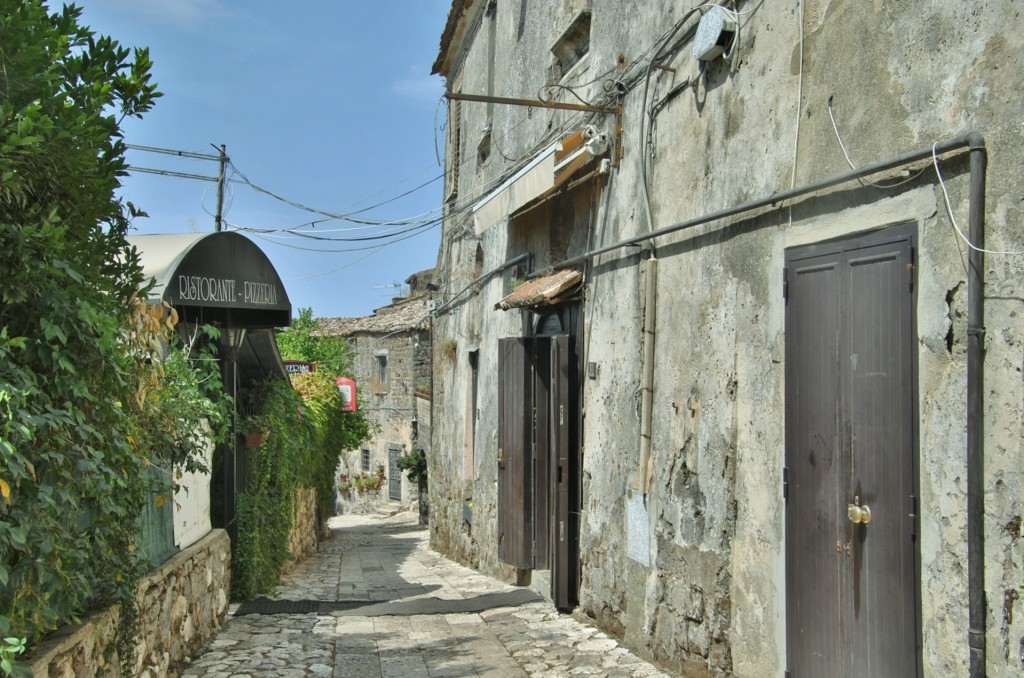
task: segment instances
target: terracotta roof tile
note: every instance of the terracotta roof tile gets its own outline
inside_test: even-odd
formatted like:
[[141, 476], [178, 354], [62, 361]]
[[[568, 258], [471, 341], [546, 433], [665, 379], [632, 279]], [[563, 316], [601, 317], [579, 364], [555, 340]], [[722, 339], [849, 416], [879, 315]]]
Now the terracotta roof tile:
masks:
[[317, 322], [320, 327], [318, 334], [329, 336], [350, 336], [361, 333], [372, 334], [384, 334], [403, 331], [428, 330], [430, 326], [426, 296], [411, 298], [375, 310], [373, 315], [353, 318], [340, 317], [332, 318], [316, 318]]

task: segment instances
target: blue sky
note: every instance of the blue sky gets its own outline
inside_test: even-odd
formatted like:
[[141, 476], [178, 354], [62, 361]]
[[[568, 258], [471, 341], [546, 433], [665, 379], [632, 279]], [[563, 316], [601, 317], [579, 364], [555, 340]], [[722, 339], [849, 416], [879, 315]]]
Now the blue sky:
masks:
[[[444, 108], [438, 106], [443, 89], [442, 78], [430, 75], [451, 0], [79, 0], [85, 24], [129, 47], [150, 47], [154, 77], [164, 95], [143, 119], [124, 122], [125, 140], [131, 144], [215, 154], [214, 145], [224, 144], [233, 163], [251, 182], [292, 201], [336, 215], [387, 202], [358, 216], [375, 221], [408, 220], [438, 209], [442, 200], [441, 164]], [[377, 250], [332, 251], [379, 245], [407, 232], [407, 226], [368, 226], [339, 220], [328, 220], [299, 229], [325, 239], [393, 234], [387, 239], [359, 242], [318, 240], [281, 233], [251, 236], [270, 257], [284, 281], [294, 309], [309, 306], [318, 317], [367, 315], [400, 292], [393, 285], [436, 263], [440, 226], [433, 226], [412, 237]], [[213, 230], [216, 193], [213, 183], [136, 173], [125, 179], [121, 194], [151, 215], [135, 222], [138, 233], [166, 233]], [[227, 190], [225, 218], [229, 224], [260, 229], [289, 229], [324, 217], [271, 198], [236, 180]], [[128, 161], [136, 166], [215, 176], [217, 163], [132, 151]], [[397, 196], [424, 183], [429, 184], [403, 198]]]

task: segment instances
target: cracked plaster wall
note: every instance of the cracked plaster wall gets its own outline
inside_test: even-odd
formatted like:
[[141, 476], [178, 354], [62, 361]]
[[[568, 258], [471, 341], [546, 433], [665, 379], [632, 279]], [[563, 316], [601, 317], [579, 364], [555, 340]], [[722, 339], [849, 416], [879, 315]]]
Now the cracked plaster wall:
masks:
[[[647, 501], [650, 567], [628, 557], [627, 501], [637, 473], [643, 272], [635, 249], [598, 256], [587, 273], [585, 360], [597, 364], [597, 378], [584, 381], [580, 610], [645, 655], [688, 675], [780, 675], [785, 667], [784, 507], [780, 485], [784, 450], [784, 322], [780, 272], [785, 248], [906, 221], [917, 223], [920, 539], [923, 664], [925, 676], [963, 675], [967, 665], [965, 426], [966, 283], [959, 244], [930, 164], [924, 161], [882, 183], [906, 182], [891, 188], [851, 183], [789, 205], [667, 236], [656, 243], [659, 268], [651, 485]], [[859, 166], [977, 129], [988, 140], [989, 164], [986, 217], [989, 249], [1022, 252], [1024, 153], [1021, 6], [1013, 1], [909, 3], [793, 0], [771, 3], [738, 2], [746, 17], [733, 65], [718, 62], [659, 111], [650, 181], [656, 227], [664, 226], [848, 170], [829, 115], [829, 103], [851, 160]], [[435, 371], [434, 542], [441, 550], [511, 580], [517, 573], [496, 560], [496, 340], [522, 333], [521, 317], [491, 310], [506, 281], [499, 275], [435, 322], [435, 347], [452, 338], [460, 346], [454, 362]], [[1024, 615], [1019, 600], [1024, 574], [1020, 527], [1024, 449], [1024, 256], [987, 255], [985, 324], [986, 580], [989, 676], [1017, 676], [1024, 666]], [[545, 78], [550, 49], [581, 3], [498, 2], [496, 95], [533, 97]], [[594, 0], [590, 54], [570, 74], [574, 83], [590, 82], [613, 67], [620, 51], [631, 61], [653, 44], [684, 8]], [[589, 235], [570, 239], [570, 255], [646, 230], [637, 149], [640, 87], [624, 97], [624, 160], [608, 181]], [[570, 114], [494, 107], [493, 138], [501, 149], [479, 167], [468, 161], [460, 173], [460, 195], [470, 195], [502, 172], [503, 156], [518, 157]], [[484, 271], [517, 254], [507, 221], [474, 236], [471, 220], [447, 222], [439, 262], [450, 294], [472, 280], [477, 242], [486, 254]], [[462, 493], [468, 371], [463, 346], [480, 349], [481, 375], [471, 530], [463, 522]], [[967, 155], [956, 155], [941, 160], [954, 214], [966, 230]], [[486, 91], [486, 48], [478, 34], [457, 77], [460, 92]], [[652, 81], [650, 97], [658, 100], [697, 69], [686, 45]], [[462, 148], [475, 150], [486, 107], [462, 104]], [[582, 98], [600, 96], [600, 81], [580, 88]]]

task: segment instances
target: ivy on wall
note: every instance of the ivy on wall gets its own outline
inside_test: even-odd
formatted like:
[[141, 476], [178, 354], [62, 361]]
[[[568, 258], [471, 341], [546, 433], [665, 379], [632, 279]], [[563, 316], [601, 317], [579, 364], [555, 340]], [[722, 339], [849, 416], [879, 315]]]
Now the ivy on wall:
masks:
[[340, 451], [356, 446], [370, 434], [370, 428], [361, 413], [343, 412], [334, 377], [325, 372], [292, 375], [292, 384], [282, 380], [266, 381], [248, 394], [250, 416], [268, 431], [261, 445], [246, 448], [245, 476], [241, 481], [236, 517], [237, 541], [233, 563], [232, 597], [241, 601], [269, 591], [278, 583], [281, 570], [291, 556], [287, 551], [288, 536], [292, 526], [292, 509], [298, 487], [316, 488], [318, 523], [324, 523], [329, 515], [334, 498], [334, 475]]

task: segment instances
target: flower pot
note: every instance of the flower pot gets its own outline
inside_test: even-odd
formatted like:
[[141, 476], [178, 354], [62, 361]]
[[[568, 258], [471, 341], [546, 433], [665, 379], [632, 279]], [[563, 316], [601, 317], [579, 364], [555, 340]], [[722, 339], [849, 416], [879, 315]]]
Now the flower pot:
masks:
[[258, 447], [262, 445], [266, 437], [267, 433], [266, 431], [257, 431], [257, 432], [246, 434], [245, 439], [245, 443], [247, 447]]

